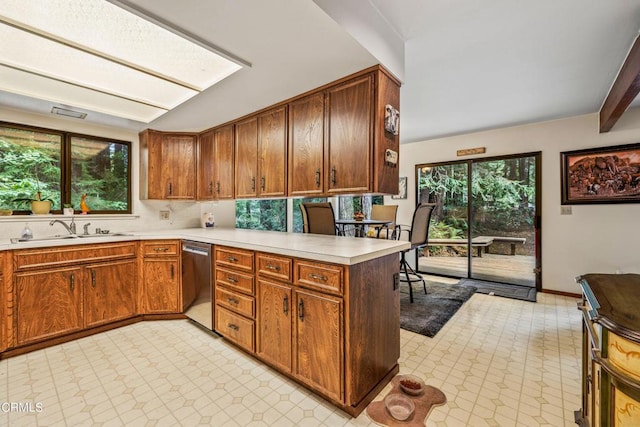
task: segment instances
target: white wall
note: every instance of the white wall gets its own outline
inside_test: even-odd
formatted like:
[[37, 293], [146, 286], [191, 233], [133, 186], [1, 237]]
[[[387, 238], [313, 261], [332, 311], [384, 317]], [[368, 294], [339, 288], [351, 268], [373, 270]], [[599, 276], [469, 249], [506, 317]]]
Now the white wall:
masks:
[[[235, 205], [232, 201], [218, 202], [171, 202], [139, 199], [139, 144], [137, 132], [96, 125], [75, 119], [59, 118], [52, 115], [30, 114], [6, 108], [0, 108], [0, 120], [2, 121], [103, 137], [132, 142], [132, 192], [133, 216], [109, 215], [111, 216], [74, 215], [79, 233], [84, 225], [89, 221], [92, 234], [97, 226], [115, 232], [157, 230], [200, 226], [200, 220], [202, 212], [214, 212], [217, 225], [234, 227], [235, 217]], [[0, 217], [0, 239], [7, 239], [11, 237], [18, 237], [26, 222], [28, 222], [36, 237], [63, 233], [64, 229], [58, 223], [50, 228], [49, 223], [54, 217], [62, 218], [61, 214], [43, 217], [39, 216], [22, 216]], [[171, 221], [159, 221], [159, 210], [171, 210]], [[88, 205], [92, 205], [89, 198]]]
[[415, 202], [415, 164], [457, 160], [456, 151], [464, 148], [486, 147], [487, 154], [463, 158], [486, 157], [538, 151], [542, 151], [542, 285], [545, 290], [579, 293], [580, 289], [574, 280], [575, 276], [588, 273], [615, 273], [619, 271], [627, 273], [640, 273], [640, 204], [578, 205], [572, 206], [572, 215], [560, 215], [560, 152], [588, 148], [640, 142], [640, 108], [627, 111], [610, 133], [598, 134], [598, 114], [592, 114], [522, 126], [513, 127], [401, 145], [400, 150], [400, 176], [408, 176], [408, 200], [385, 200], [385, 203], [399, 203], [398, 223], [410, 224]]

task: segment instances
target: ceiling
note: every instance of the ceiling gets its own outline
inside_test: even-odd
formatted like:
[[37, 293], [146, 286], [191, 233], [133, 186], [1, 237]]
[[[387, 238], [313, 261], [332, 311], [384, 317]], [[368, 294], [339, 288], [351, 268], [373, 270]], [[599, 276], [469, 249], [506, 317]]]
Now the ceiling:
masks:
[[[251, 65], [148, 124], [89, 112], [86, 121], [137, 131], [148, 127], [160, 130], [201, 131], [278, 102], [380, 62], [401, 78], [401, 141], [406, 143], [457, 134], [598, 112], [640, 28], [640, 0], [484, 0], [319, 0], [182, 0], [130, 0], [132, 4], [237, 56]], [[0, 106], [48, 115], [53, 104], [0, 91]]]

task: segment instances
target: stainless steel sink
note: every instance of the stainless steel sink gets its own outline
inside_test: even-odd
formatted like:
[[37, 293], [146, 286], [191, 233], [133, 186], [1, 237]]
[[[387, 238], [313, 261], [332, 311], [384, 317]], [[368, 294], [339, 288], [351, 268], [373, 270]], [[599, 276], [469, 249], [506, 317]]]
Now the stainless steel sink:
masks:
[[46, 241], [57, 240], [75, 239], [79, 236], [73, 235], [57, 235], [55, 236], [50, 236], [38, 238], [25, 239], [21, 238], [11, 238], [11, 243], [30, 242]]
[[132, 236], [132, 234], [126, 233], [101, 233], [99, 234], [78, 235], [76, 236], [79, 238], [88, 238], [107, 237], [128, 236]]

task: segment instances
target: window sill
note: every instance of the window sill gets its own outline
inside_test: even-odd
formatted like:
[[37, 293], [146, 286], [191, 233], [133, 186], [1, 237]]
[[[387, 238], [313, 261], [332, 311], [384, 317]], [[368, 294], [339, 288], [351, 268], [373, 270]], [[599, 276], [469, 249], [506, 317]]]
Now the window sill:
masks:
[[138, 219], [141, 215], [131, 214], [90, 214], [84, 215], [80, 214], [72, 215], [55, 214], [35, 215], [32, 214], [28, 215], [18, 215], [0, 216], [0, 222], [28, 222], [49, 221], [53, 219], [69, 219], [73, 218], [77, 220], [101, 219], [106, 220], [125, 220]]

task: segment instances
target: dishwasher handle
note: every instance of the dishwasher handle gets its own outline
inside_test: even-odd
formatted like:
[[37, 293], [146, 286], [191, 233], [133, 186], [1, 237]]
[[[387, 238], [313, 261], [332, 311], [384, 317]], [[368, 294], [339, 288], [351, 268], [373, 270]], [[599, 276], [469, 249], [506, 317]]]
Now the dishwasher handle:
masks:
[[187, 245], [183, 245], [182, 249], [184, 253], [185, 252], [208, 257], [210, 254], [208, 250], [197, 247]]

